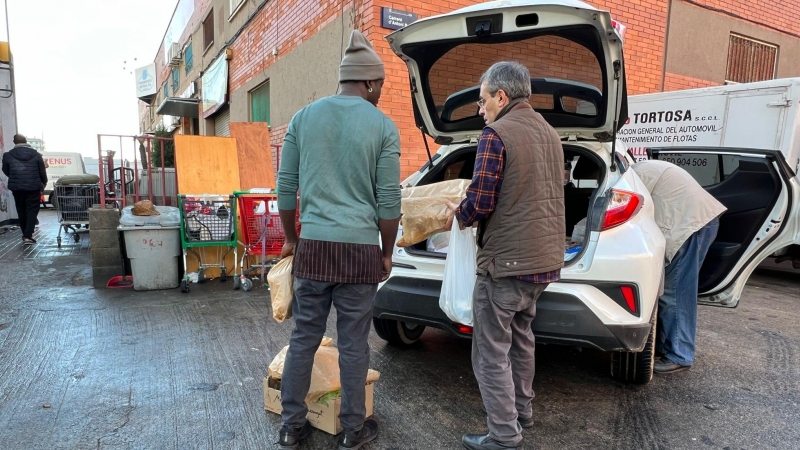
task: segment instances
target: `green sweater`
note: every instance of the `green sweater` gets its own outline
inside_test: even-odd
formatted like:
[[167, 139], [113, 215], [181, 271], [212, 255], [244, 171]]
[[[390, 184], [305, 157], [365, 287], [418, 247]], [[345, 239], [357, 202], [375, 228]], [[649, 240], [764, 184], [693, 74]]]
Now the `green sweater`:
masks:
[[281, 152], [281, 163], [278, 178], [278, 207], [283, 210], [295, 210], [298, 189], [300, 193], [301, 238], [322, 241], [375, 245], [379, 243], [378, 219], [397, 219], [400, 215], [401, 192], [400, 188], [399, 135], [396, 125], [378, 109], [361, 97], [337, 95], [318, 100], [299, 111], [290, 121]]

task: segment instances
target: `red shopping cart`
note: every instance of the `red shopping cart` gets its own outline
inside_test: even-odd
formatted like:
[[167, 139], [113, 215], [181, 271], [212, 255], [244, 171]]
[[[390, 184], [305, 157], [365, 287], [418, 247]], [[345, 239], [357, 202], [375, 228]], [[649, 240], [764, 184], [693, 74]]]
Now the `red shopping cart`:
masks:
[[[242, 240], [238, 242], [245, 248], [239, 264], [241, 274], [234, 279], [234, 289], [241, 288], [246, 291], [252, 290], [252, 281], [248, 276], [259, 269], [261, 273], [261, 279], [263, 283], [265, 271], [277, 263], [285, 240], [285, 236], [277, 206], [277, 195], [269, 189], [253, 189], [246, 191], [240, 191], [234, 192], [237, 198], [241, 229], [241, 235]], [[249, 264], [245, 267], [249, 257], [260, 256], [260, 262], [256, 264]], [[300, 227], [298, 207], [297, 220], [297, 229], [299, 234]]]

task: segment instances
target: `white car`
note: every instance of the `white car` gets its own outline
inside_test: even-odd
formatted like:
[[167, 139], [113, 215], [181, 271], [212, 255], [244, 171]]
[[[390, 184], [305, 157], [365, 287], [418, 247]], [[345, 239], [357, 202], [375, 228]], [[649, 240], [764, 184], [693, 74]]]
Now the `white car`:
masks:
[[[485, 123], [478, 113], [479, 77], [492, 63], [509, 59], [524, 63], [532, 73], [532, 105], [562, 135], [565, 160], [566, 241], [581, 242], [578, 252], [567, 257], [560, 282], [551, 283], [537, 302], [537, 316], [532, 326], [538, 341], [613, 351], [611, 374], [618, 379], [643, 384], [652, 378], [657, 302], [663, 284], [665, 240], [654, 221], [653, 201], [631, 166], [623, 144], [612, 144], [615, 133], [628, 116], [622, 43], [609, 14], [584, 3], [570, 0], [507, 0], [485, 3], [418, 21], [387, 36], [387, 41], [409, 68], [414, 113], [418, 126], [441, 147], [421, 169], [402, 183], [404, 187], [428, 184], [457, 178], [472, 179], [478, 138]], [[800, 220], [786, 214], [797, 206], [800, 195], [796, 178], [779, 152], [736, 151], [729, 149], [668, 149], [653, 154], [665, 159], [678, 150], [685, 157], [719, 161], [723, 178], [708, 190], [729, 208], [701, 272], [701, 299], [720, 305], [736, 306], [745, 282], [758, 262], [776, 249], [800, 240]], [[426, 326], [441, 328], [463, 337], [471, 337], [472, 328], [450, 321], [438, 305], [446, 256], [424, 242], [409, 248], [394, 247], [392, 275], [379, 289], [374, 310], [374, 327], [379, 336], [393, 344], [408, 345], [419, 340]]]

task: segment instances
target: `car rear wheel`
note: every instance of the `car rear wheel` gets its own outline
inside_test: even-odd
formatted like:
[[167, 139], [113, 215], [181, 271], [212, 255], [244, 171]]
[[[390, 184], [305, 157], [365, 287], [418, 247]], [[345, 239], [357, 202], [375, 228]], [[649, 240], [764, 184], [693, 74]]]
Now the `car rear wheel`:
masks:
[[423, 333], [426, 327], [422, 325], [402, 322], [394, 320], [386, 319], [373, 318], [373, 323], [375, 330], [379, 337], [393, 345], [402, 346], [409, 346], [417, 342]]
[[613, 378], [627, 383], [643, 385], [648, 383], [652, 378], [655, 359], [655, 349], [657, 314], [657, 305], [651, 321], [651, 328], [643, 351], [639, 352], [615, 352], [612, 354], [611, 367], [611, 374]]

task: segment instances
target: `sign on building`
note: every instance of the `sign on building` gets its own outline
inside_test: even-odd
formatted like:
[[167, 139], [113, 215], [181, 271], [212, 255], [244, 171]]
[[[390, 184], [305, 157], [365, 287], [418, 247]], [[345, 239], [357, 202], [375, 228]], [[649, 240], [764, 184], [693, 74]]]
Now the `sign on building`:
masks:
[[418, 15], [414, 13], [408, 12], [386, 7], [382, 7], [381, 12], [381, 26], [384, 28], [395, 30], [401, 29], [414, 22], [418, 19]]
[[149, 65], [136, 69], [135, 73], [136, 81], [136, 98], [142, 98], [156, 95], [157, 93], [155, 63]]

